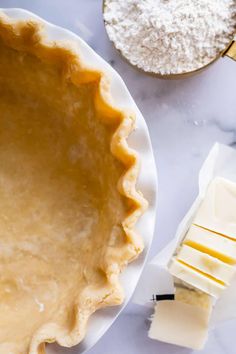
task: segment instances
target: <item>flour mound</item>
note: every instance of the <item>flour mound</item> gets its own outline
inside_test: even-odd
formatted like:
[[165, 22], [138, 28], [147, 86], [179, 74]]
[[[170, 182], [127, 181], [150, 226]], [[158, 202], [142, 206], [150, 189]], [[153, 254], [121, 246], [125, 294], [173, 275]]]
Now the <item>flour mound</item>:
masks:
[[166, 74], [176, 74], [195, 70], [209, 63], [226, 48], [232, 38], [236, 28], [236, 0], [118, 0], [105, 0], [105, 7], [104, 16], [107, 32], [109, 37], [116, 47], [132, 64], [147, 72]]

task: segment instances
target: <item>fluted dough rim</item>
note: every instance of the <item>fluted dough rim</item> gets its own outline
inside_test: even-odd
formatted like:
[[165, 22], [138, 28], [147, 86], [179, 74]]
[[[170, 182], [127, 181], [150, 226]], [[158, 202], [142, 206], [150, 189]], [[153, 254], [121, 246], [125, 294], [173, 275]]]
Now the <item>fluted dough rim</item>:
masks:
[[96, 82], [95, 104], [96, 110], [102, 113], [103, 123], [115, 126], [110, 146], [112, 155], [123, 164], [124, 170], [117, 187], [121, 195], [128, 199], [132, 210], [121, 223], [127, 239], [126, 248], [118, 248], [114, 251], [108, 249], [106, 255], [106, 264], [107, 286], [103, 288], [90, 299], [89, 303], [85, 302], [83, 307], [77, 307], [74, 326], [69, 332], [66, 328], [61, 328], [55, 323], [47, 323], [36, 332], [32, 338], [28, 354], [45, 354], [45, 342], [56, 342], [65, 347], [70, 347], [77, 344], [84, 338], [89, 317], [98, 309], [103, 307], [121, 304], [123, 300], [123, 290], [120, 284], [119, 275], [122, 269], [131, 261], [136, 258], [143, 248], [142, 238], [134, 230], [135, 224], [147, 207], [147, 202], [142, 195], [135, 187], [139, 172], [139, 162], [137, 153], [128, 146], [127, 138], [134, 128], [135, 118], [133, 112], [119, 109], [114, 105], [110, 92], [110, 82], [106, 73], [87, 66], [82, 57], [72, 43], [49, 41], [41, 23], [35, 20], [19, 21], [13, 20], [0, 11], [0, 38], [9, 46], [17, 50], [29, 53], [44, 61], [54, 63], [63, 67], [63, 75], [75, 85], [91, 82]]

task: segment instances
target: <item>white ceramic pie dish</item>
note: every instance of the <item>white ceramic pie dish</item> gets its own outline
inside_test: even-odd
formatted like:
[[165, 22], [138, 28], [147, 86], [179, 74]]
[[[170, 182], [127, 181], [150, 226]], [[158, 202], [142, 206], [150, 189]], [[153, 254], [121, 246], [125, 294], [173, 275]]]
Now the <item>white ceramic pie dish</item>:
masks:
[[139, 258], [128, 266], [121, 276], [121, 283], [125, 291], [126, 299], [122, 306], [107, 308], [96, 312], [92, 317], [90, 321], [86, 337], [79, 345], [70, 349], [60, 348], [56, 345], [51, 345], [47, 347], [47, 352], [51, 354], [62, 353], [80, 354], [90, 349], [108, 329], [126, 305], [134, 291], [143, 268], [148, 251], [151, 245], [155, 224], [157, 181], [156, 169], [148, 130], [144, 119], [137, 107], [123, 81], [115, 70], [99, 56], [78, 36], [67, 30], [49, 23], [32, 13], [22, 9], [0, 9], [13, 19], [22, 20], [32, 19], [45, 25], [45, 33], [51, 40], [68, 41], [72, 41], [78, 46], [78, 50], [84, 59], [89, 65], [89, 67], [95, 67], [103, 71], [110, 77], [111, 85], [111, 93], [118, 107], [132, 109], [136, 114], [136, 129], [131, 135], [128, 140], [129, 145], [135, 149], [139, 154], [141, 162], [141, 169], [138, 182], [138, 189], [140, 189], [149, 203], [149, 208], [137, 223], [136, 228], [137, 232], [143, 236], [145, 247], [143, 252]]

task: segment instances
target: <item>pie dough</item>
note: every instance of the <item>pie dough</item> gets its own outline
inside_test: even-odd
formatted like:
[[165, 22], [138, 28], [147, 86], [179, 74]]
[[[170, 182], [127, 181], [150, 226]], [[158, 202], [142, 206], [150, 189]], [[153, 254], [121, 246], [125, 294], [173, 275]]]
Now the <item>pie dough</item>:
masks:
[[45, 342], [57, 341], [60, 345], [69, 347], [80, 342], [84, 337], [88, 320], [92, 313], [100, 308], [121, 303], [124, 295], [119, 282], [119, 272], [143, 250], [142, 239], [134, 232], [134, 226], [147, 204], [140, 192], [136, 192], [135, 185], [138, 173], [138, 161], [136, 153], [127, 146], [126, 139], [134, 127], [133, 113], [122, 111], [113, 106], [109, 91], [109, 83], [104, 73], [88, 67], [69, 43], [51, 42], [44, 36], [41, 24], [29, 21], [14, 21], [0, 12], [0, 231], [0, 354], [32, 354], [45, 353]]

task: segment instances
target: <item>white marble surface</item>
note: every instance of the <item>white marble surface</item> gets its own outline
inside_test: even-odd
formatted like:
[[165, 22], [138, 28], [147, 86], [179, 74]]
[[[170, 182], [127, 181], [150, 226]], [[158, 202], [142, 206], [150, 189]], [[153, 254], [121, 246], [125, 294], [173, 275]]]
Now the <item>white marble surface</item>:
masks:
[[[122, 60], [109, 42], [104, 29], [102, 19], [102, 0], [0, 0], [0, 7], [22, 7], [32, 11], [49, 21], [72, 30], [83, 38], [121, 74], [136, 102], [143, 114], [149, 127], [158, 167], [159, 181], [159, 202], [156, 231], [150, 257], [154, 256], [173, 236], [179, 222], [191, 204], [197, 192], [197, 179], [198, 171], [209, 150], [214, 142], [218, 141], [232, 146], [236, 145], [236, 63], [226, 58], [220, 60], [208, 70], [197, 76], [183, 80], [163, 81], [138, 72]], [[88, 354], [188, 354], [189, 350], [153, 341], [147, 338], [147, 334], [149, 310], [130, 303], [112, 327], [92, 350]], [[236, 354], [235, 341], [236, 320], [222, 325], [211, 333], [207, 345], [201, 354]], [[72, 353], [72, 350], [61, 349], [59, 353]]]

